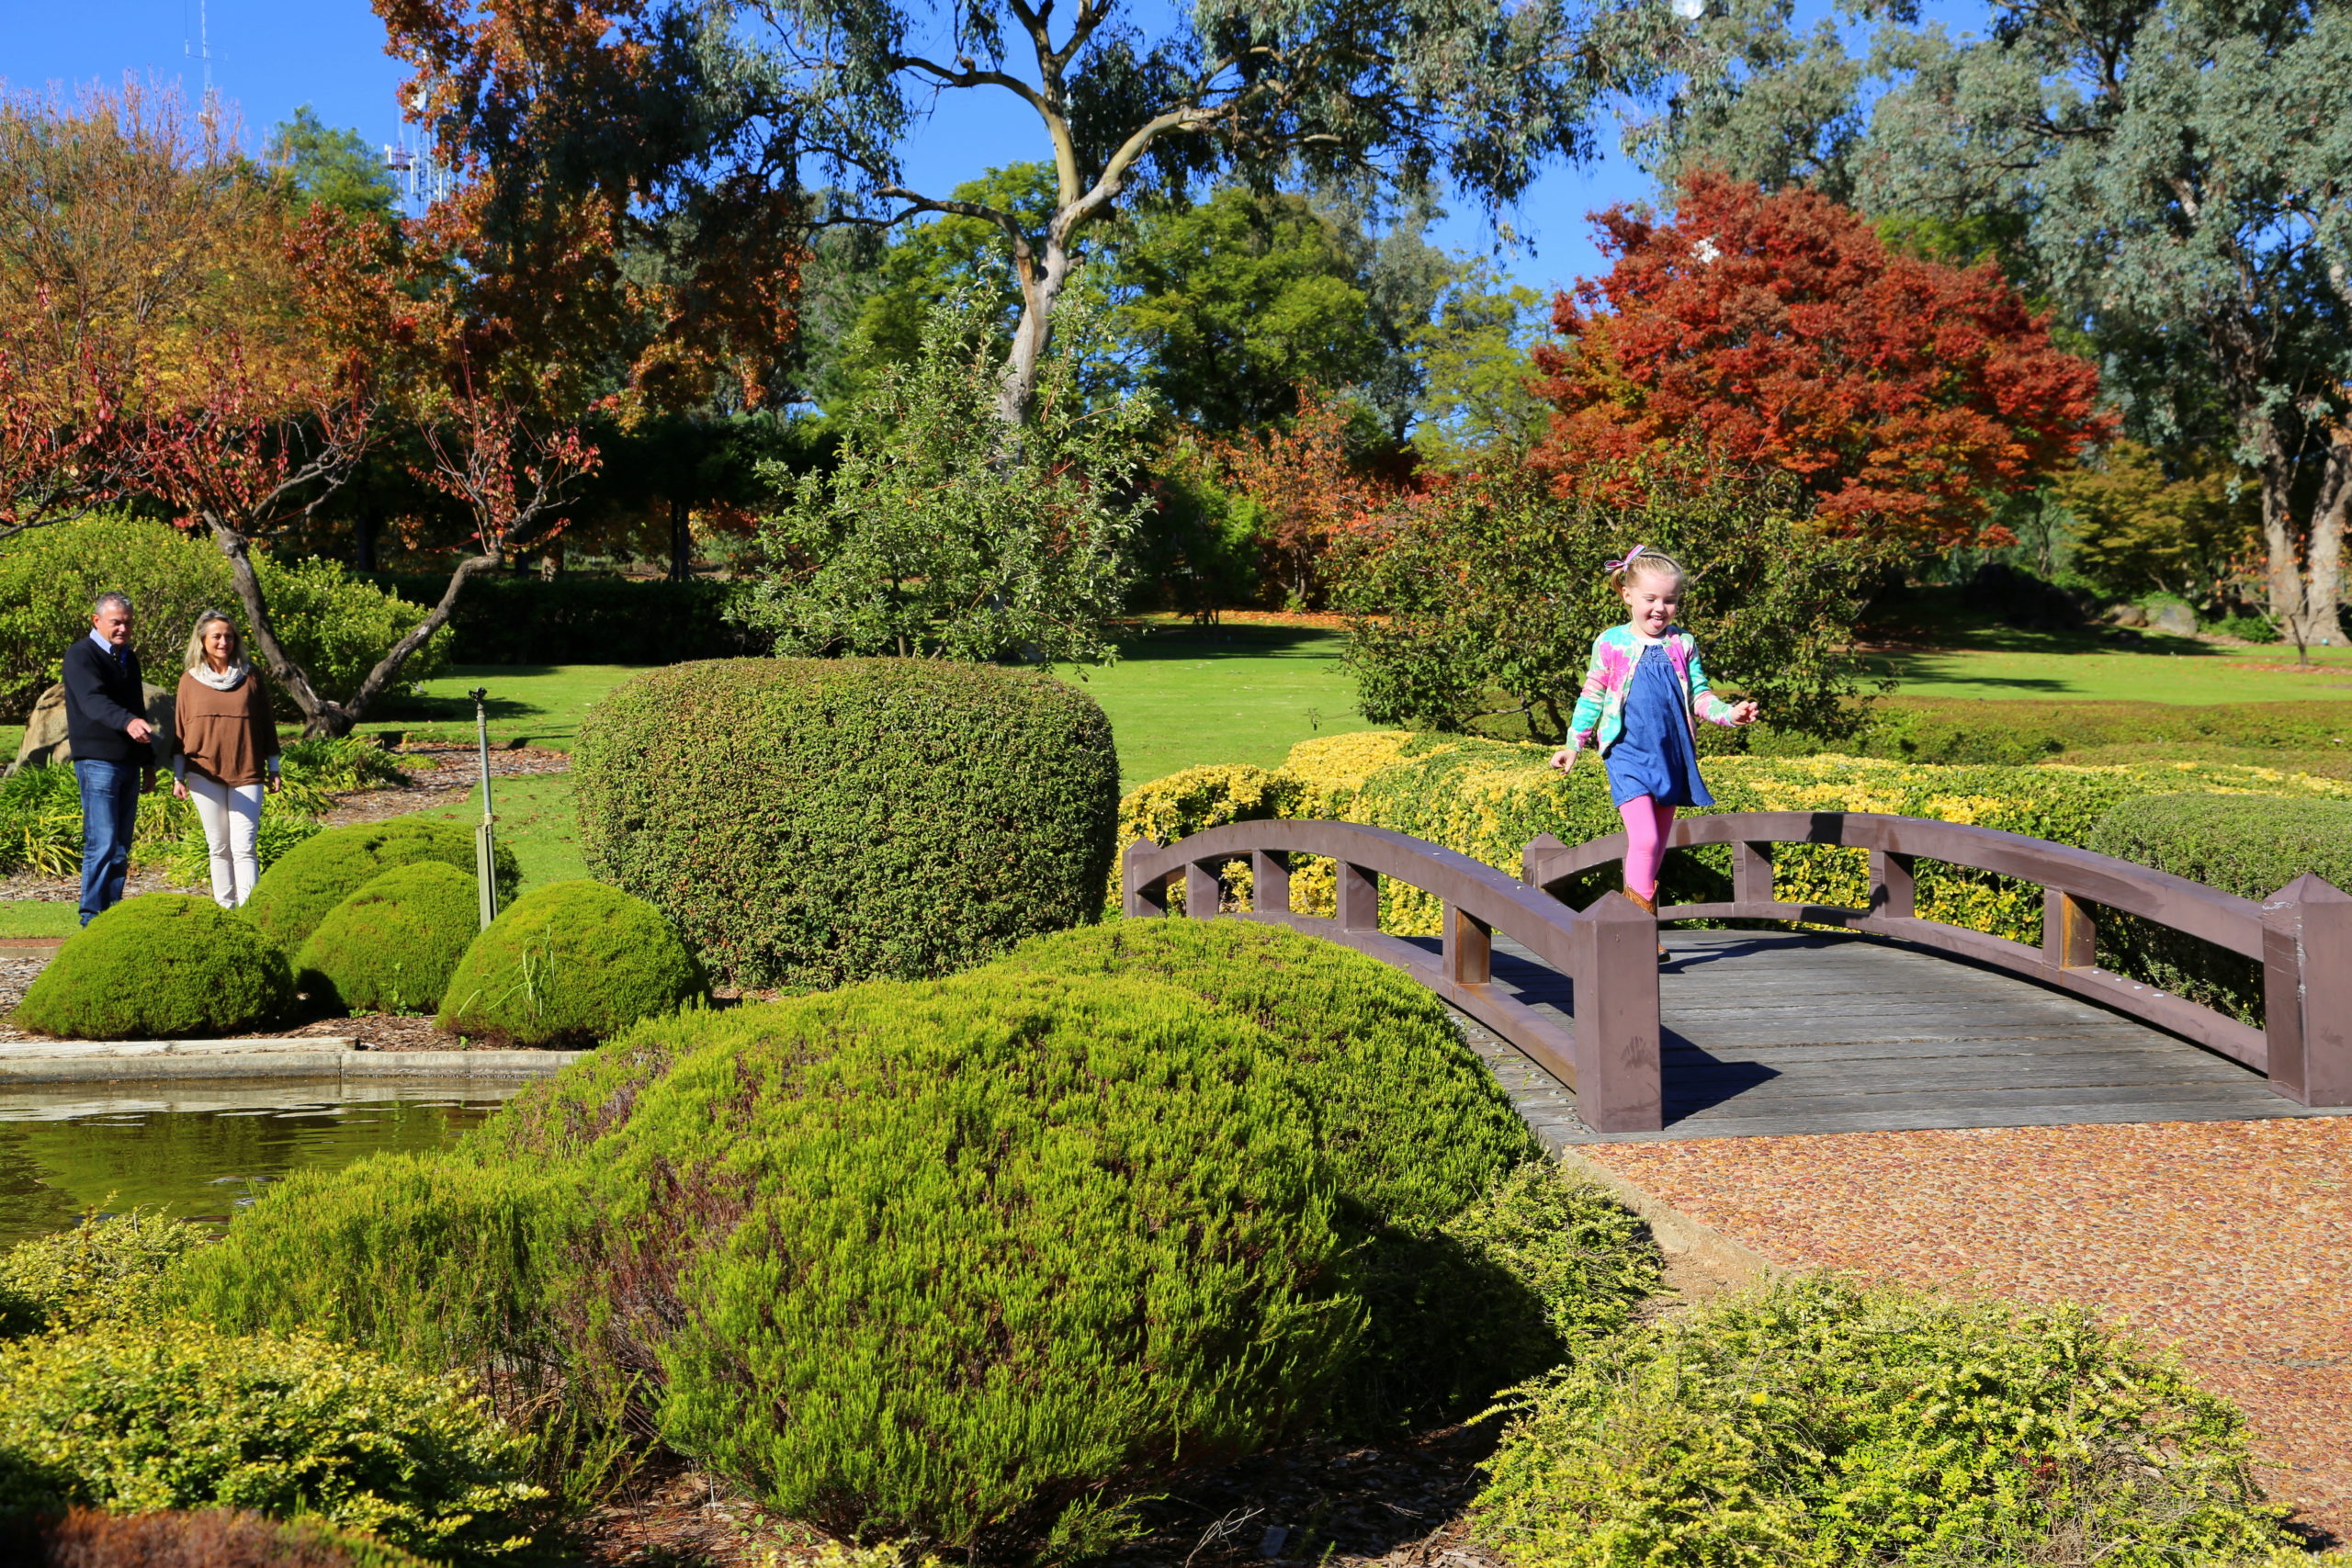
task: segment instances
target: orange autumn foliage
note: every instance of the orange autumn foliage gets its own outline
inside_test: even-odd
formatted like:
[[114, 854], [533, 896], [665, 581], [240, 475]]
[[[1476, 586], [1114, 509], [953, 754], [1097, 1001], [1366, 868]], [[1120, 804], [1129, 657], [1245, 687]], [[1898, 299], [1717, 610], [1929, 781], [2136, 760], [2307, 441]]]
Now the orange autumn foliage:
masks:
[[1671, 217], [1656, 220], [1620, 205], [1598, 216], [1603, 249], [1617, 257], [1611, 273], [1555, 299], [1554, 327], [1561, 341], [1536, 349], [1537, 392], [1553, 405], [1549, 434], [1534, 456], [1563, 494], [1622, 491], [1642, 458], [1681, 446], [1717, 468], [1776, 470], [1792, 476], [1813, 501], [1818, 519], [1836, 531], [1929, 547], [2007, 541], [1985, 519], [2001, 493], [2031, 485], [2110, 431], [2111, 420], [2097, 409], [2097, 367], [2052, 344], [2046, 317], [2036, 317], [1991, 262], [1958, 267], [1890, 251], [1860, 216], [1801, 187], [1772, 193], [1704, 171], [1688, 177]]
[[1335, 544], [1368, 529], [1393, 506], [1402, 491], [1394, 482], [1362, 472], [1347, 450], [1347, 408], [1340, 398], [1308, 386], [1298, 390], [1299, 412], [1291, 424], [1211, 444], [1211, 453], [1227, 487], [1258, 507], [1272, 567], [1290, 596], [1302, 604], [1315, 597], [1319, 563]]

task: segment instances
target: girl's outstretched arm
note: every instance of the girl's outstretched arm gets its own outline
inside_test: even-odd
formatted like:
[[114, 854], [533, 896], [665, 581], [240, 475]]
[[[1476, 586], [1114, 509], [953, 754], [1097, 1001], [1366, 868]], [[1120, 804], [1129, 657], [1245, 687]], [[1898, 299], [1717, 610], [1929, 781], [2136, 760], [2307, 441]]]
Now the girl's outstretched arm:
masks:
[[1689, 671], [1693, 710], [1701, 719], [1722, 726], [1736, 726], [1753, 722], [1758, 715], [1758, 705], [1750, 700], [1733, 705], [1713, 694], [1694, 640], [1689, 660]]

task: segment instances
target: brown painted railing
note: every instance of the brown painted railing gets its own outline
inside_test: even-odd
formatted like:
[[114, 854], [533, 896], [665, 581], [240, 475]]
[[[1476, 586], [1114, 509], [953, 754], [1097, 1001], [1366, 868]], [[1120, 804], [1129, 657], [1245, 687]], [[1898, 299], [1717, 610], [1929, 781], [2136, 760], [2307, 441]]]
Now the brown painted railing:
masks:
[[[1658, 919], [1757, 919], [1838, 925], [1896, 938], [2032, 977], [2155, 1024], [2266, 1072], [2278, 1091], [2306, 1105], [2352, 1105], [2352, 897], [2309, 874], [2259, 904], [2143, 866], [2019, 835], [1927, 819], [1836, 812], [1724, 814], [1680, 819], [1668, 846], [1731, 845], [1734, 897], [1727, 902], [1666, 907]], [[1398, 967], [1485, 1023], [1575, 1090], [1580, 1116], [1598, 1132], [1657, 1130], [1663, 1110], [1654, 920], [1614, 892], [1578, 912], [1553, 895], [1573, 876], [1623, 859], [1623, 834], [1572, 847], [1544, 834], [1524, 847], [1522, 881], [1451, 850], [1386, 829], [1340, 822], [1270, 820], [1219, 826], [1166, 846], [1144, 840], [1127, 850], [1122, 876], [1128, 915], [1166, 915], [1170, 883], [1183, 877], [1188, 915], [1221, 915], [1218, 868], [1239, 859], [1253, 863], [1252, 909], [1236, 918], [1278, 922], [1346, 943]], [[2263, 963], [2267, 1025], [2263, 1031], [2097, 966], [2094, 905], [2132, 914]], [[2038, 947], [1917, 917], [1911, 868], [1918, 858], [1986, 870], [2045, 888], [2044, 942]], [[1842, 845], [1869, 851], [1869, 908], [1851, 909], [1782, 902], [1774, 896], [1770, 846], [1783, 842]], [[1501, 931], [1573, 982], [1575, 1026], [1571, 1032], [1491, 985], [1491, 931]], [[1377, 931], [1381, 878], [1423, 889], [1444, 905], [1440, 954]], [[1290, 909], [1289, 856], [1324, 856], [1337, 863], [1337, 917], [1306, 917]]]

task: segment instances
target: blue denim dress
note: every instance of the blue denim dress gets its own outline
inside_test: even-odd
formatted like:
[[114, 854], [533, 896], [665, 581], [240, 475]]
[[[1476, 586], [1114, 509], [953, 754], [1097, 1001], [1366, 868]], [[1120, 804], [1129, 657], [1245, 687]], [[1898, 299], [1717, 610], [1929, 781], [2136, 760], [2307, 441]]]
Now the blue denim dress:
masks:
[[1700, 773], [1690, 727], [1679, 678], [1663, 645], [1645, 645], [1625, 698], [1623, 733], [1604, 758], [1614, 802], [1620, 806], [1646, 794], [1659, 806], [1701, 807], [1715, 804]]

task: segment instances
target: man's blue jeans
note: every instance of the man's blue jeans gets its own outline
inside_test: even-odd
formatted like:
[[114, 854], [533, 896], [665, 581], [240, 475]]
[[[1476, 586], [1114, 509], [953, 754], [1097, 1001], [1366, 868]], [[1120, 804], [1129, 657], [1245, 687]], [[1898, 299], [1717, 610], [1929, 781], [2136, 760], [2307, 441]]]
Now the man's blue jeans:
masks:
[[73, 760], [81, 792], [85, 840], [80, 919], [83, 925], [121, 899], [125, 887], [130, 852], [134, 830], [141, 769], [139, 764], [96, 759]]

